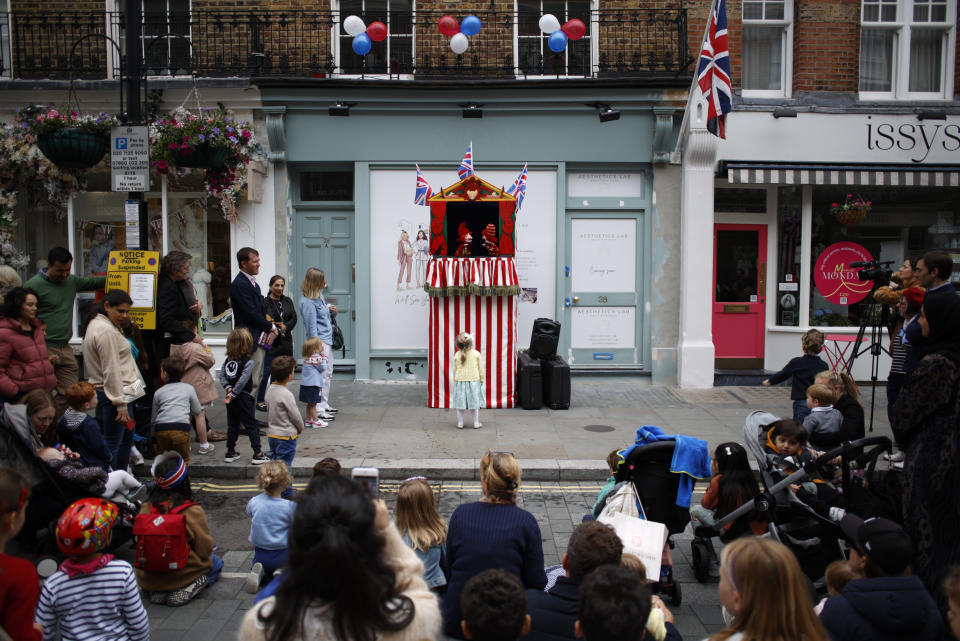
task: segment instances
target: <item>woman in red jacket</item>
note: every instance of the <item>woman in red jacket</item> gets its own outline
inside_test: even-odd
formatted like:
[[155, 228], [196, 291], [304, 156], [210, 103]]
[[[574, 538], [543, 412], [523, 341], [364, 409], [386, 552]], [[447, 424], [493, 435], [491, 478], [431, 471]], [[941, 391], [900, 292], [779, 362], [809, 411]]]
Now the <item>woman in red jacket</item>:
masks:
[[25, 393], [35, 389], [52, 391], [57, 383], [47, 350], [41, 321], [37, 317], [37, 296], [33, 289], [18, 287], [7, 293], [0, 309], [0, 371], [0, 396], [7, 402], [15, 402]]

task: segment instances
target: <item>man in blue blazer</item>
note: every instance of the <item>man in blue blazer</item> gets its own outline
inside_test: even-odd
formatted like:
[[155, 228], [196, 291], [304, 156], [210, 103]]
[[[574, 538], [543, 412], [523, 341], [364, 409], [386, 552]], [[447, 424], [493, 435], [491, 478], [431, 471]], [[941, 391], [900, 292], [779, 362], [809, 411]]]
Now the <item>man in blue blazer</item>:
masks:
[[261, 333], [270, 333], [274, 339], [278, 332], [276, 326], [267, 319], [266, 301], [255, 278], [260, 271], [260, 259], [258, 251], [249, 247], [243, 247], [236, 253], [240, 271], [230, 285], [230, 298], [235, 328], [245, 327], [250, 331], [254, 342], [254, 349], [252, 357], [254, 368], [252, 375], [253, 388], [257, 389], [262, 375], [265, 352], [263, 348], [258, 347]]

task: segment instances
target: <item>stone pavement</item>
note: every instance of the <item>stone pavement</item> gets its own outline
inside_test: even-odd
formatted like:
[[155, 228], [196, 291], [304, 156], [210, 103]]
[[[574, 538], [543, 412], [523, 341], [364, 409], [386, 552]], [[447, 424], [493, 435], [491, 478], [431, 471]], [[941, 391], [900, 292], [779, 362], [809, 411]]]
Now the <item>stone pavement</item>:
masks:
[[[599, 376], [581, 375], [573, 377], [571, 405], [569, 410], [484, 409], [479, 412], [483, 428], [456, 430], [456, 411], [426, 408], [426, 383], [392, 382], [333, 381], [332, 400], [341, 411], [327, 429], [308, 429], [300, 439], [293, 472], [299, 477], [309, 477], [313, 463], [326, 456], [337, 457], [347, 468], [358, 465], [379, 467], [383, 478], [402, 479], [419, 473], [434, 479], [476, 479], [479, 457], [488, 449], [514, 452], [522, 461], [527, 479], [545, 481], [602, 480], [606, 475], [605, 458], [610, 451], [633, 443], [637, 427], [646, 424], [656, 425], [669, 433], [680, 433], [705, 439], [712, 447], [727, 440], [742, 441], [743, 420], [752, 410], [765, 410], [784, 417], [792, 415], [789, 387], [721, 387], [704, 390], [685, 390], [664, 386], [650, 386], [648, 378], [636, 376]], [[248, 463], [252, 453], [247, 437], [241, 436], [237, 449], [243, 458], [231, 464], [224, 463], [225, 442], [217, 442], [215, 452], [210, 456], [192, 455], [191, 470], [198, 477], [241, 479], [255, 477], [256, 468]], [[876, 387], [875, 434], [890, 436], [884, 386]], [[217, 403], [208, 412], [211, 423], [220, 431], [226, 431], [225, 405]], [[863, 384], [864, 404], [869, 418], [870, 388]], [[298, 382], [289, 385], [296, 397]], [[258, 417], [266, 421], [266, 413], [258, 412]]]
[[[208, 482], [194, 480], [198, 500], [205, 506], [225, 564], [221, 581], [203, 592], [192, 602], [178, 608], [145, 603], [151, 622], [151, 640], [156, 641], [202, 640], [207, 641], [234, 641], [245, 612], [252, 606], [253, 596], [243, 590], [245, 573], [251, 568], [252, 550], [245, 538], [249, 526], [243, 516], [243, 538], [233, 535], [227, 543], [218, 534], [223, 521], [237, 517], [246, 501], [257, 491], [253, 485], [215, 480]], [[550, 482], [524, 481], [518, 504], [535, 516], [541, 531], [546, 566], [559, 564], [572, 531], [590, 509], [602, 484], [590, 481], [576, 482]], [[715, 578], [699, 585], [693, 576], [689, 558], [692, 535], [689, 530], [673, 538], [677, 545], [673, 552], [675, 576], [681, 585], [683, 600], [679, 607], [667, 602], [676, 617], [676, 624], [685, 639], [701, 639], [723, 628]], [[479, 484], [474, 481], [440, 481], [432, 484], [438, 494], [441, 513], [447, 520], [460, 503], [476, 501], [480, 495]], [[392, 514], [398, 483], [386, 481], [380, 488]], [[218, 492], [233, 497], [222, 509], [210, 506]], [[132, 561], [132, 551], [125, 549], [118, 555]], [[693, 499], [697, 502], [705, 486], [700, 486]]]

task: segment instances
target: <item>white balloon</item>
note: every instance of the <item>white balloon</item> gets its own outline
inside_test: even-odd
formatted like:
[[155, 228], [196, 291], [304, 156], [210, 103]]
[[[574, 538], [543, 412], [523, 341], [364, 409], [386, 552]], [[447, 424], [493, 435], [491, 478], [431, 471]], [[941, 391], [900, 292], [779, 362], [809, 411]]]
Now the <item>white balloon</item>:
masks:
[[544, 14], [539, 21], [539, 27], [542, 32], [549, 34], [561, 29], [561, 26], [558, 19], [552, 14]]
[[469, 39], [462, 33], [458, 33], [451, 37], [450, 46], [453, 52], [459, 55], [464, 53], [467, 49], [469, 45]]
[[355, 15], [350, 15], [344, 20], [343, 25], [344, 31], [351, 36], [356, 36], [366, 31], [366, 25], [362, 19]]

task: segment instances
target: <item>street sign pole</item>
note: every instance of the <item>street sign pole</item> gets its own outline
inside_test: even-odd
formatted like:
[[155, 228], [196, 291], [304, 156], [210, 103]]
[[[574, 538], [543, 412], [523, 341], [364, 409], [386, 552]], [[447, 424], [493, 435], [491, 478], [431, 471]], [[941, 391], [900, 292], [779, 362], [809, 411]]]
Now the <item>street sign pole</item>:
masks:
[[[141, 0], [124, 0], [125, 24], [125, 40], [124, 45], [125, 57], [124, 74], [127, 109], [126, 125], [141, 125], [143, 117], [141, 106], [141, 79], [143, 75], [143, 68], [141, 34]], [[148, 250], [148, 213], [146, 204], [143, 199], [143, 192], [148, 190], [149, 184], [143, 190], [133, 191], [128, 194], [129, 199], [138, 203], [139, 249]]]

